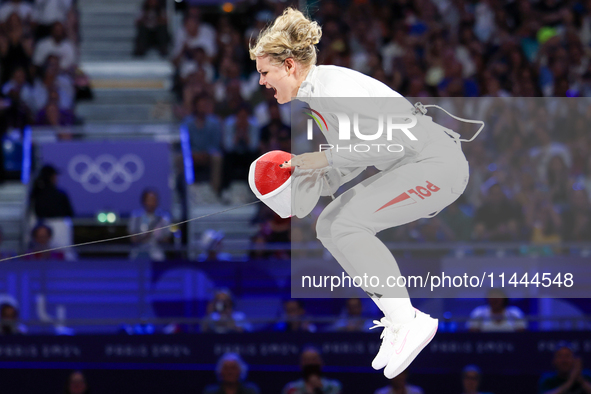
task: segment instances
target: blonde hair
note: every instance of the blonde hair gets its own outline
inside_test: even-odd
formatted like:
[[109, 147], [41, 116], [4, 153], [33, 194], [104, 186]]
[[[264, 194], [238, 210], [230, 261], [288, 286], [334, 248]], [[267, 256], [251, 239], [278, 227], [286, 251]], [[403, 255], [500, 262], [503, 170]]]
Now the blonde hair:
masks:
[[318, 23], [310, 20], [300, 11], [289, 7], [268, 27], [260, 33], [254, 46], [249, 45], [250, 58], [254, 61], [257, 57], [266, 56], [270, 56], [271, 63], [275, 65], [282, 65], [287, 58], [292, 58], [306, 68], [316, 64], [317, 56], [317, 49], [315, 45], [318, 44], [322, 35], [322, 31]]

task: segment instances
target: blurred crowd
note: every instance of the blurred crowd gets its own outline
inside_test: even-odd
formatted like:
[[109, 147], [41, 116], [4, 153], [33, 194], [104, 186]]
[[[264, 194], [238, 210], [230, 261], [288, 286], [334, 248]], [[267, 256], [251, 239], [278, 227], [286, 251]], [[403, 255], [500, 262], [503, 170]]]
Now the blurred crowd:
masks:
[[[284, 299], [282, 317], [275, 323], [264, 330], [294, 333], [299, 332], [367, 332], [372, 324], [365, 315], [362, 300], [357, 297], [345, 300], [342, 314], [322, 328], [313, 323], [311, 317], [306, 313], [305, 304], [301, 299]], [[577, 355], [574, 345], [562, 341], [557, 343], [551, 363], [553, 370], [540, 376], [537, 389], [538, 394], [559, 392], [572, 393], [591, 393], [591, 371], [584, 369], [583, 360]], [[502, 291], [497, 289], [489, 292], [486, 305], [479, 306], [472, 311], [465, 329], [475, 332], [513, 332], [527, 330], [527, 323], [520, 309], [510, 305], [510, 301]], [[283, 394], [306, 394], [313, 393], [340, 394], [346, 387], [326, 373], [324, 360], [320, 349], [306, 344], [299, 355], [299, 379], [286, 383], [282, 391]], [[200, 328], [202, 332], [221, 334], [254, 331], [254, 324], [250, 323], [244, 313], [236, 311], [232, 294], [227, 288], [217, 290], [207, 306], [207, 313]], [[240, 393], [259, 394], [260, 390], [257, 384], [247, 380], [248, 366], [239, 354], [225, 353], [219, 359], [215, 368], [217, 383], [207, 385], [203, 390], [203, 394], [224, 393]], [[19, 322], [18, 304], [12, 297], [3, 295], [0, 300], [0, 336], [26, 334], [28, 328]], [[471, 364], [458, 371], [458, 388], [461, 384], [463, 394], [483, 394], [481, 387], [490, 386], [492, 381], [485, 379], [479, 366]], [[394, 394], [398, 393], [417, 394], [425, 393], [422, 388], [408, 382], [409, 372], [404, 371], [385, 386], [373, 388], [374, 394]], [[83, 372], [74, 371], [67, 380], [65, 392], [74, 394], [90, 392]], [[143, 335], [163, 332], [148, 323], [135, 326], [122, 326], [120, 334]], [[185, 325], [170, 324], [164, 328], [164, 333], [173, 334], [184, 332]]]
[[[591, 371], [582, 368], [582, 361], [568, 344], [564, 343], [556, 350], [552, 361], [553, 371], [543, 374], [539, 380], [536, 392], [540, 394], [561, 393], [591, 393]], [[301, 378], [286, 384], [282, 390], [282, 394], [306, 394], [310, 393], [339, 394], [347, 389], [338, 380], [332, 379], [323, 371], [324, 363], [320, 349], [310, 346], [304, 348], [301, 353], [299, 362]], [[220, 393], [230, 393], [237, 388], [249, 393], [256, 394], [260, 392], [256, 384], [246, 381], [248, 366], [236, 353], [226, 353], [219, 359], [216, 371], [219, 384], [206, 387], [203, 394]], [[491, 393], [480, 388], [491, 384], [484, 379], [482, 371], [477, 365], [469, 364], [464, 367], [458, 376], [462, 394], [489, 394]], [[424, 390], [420, 387], [409, 382], [409, 373], [408, 369], [389, 381], [385, 387], [375, 389], [374, 394], [423, 394]], [[453, 388], [448, 387], [445, 392], [453, 392]]]
[[[78, 67], [79, 37], [78, 14], [75, 0], [3, 0], [0, 5], [0, 134], [14, 130], [21, 130], [26, 125], [50, 125], [59, 128], [79, 122], [75, 115], [76, 100], [89, 98], [91, 94], [88, 80]], [[61, 137], [67, 136], [67, 132], [63, 131]]]
[[[313, 346], [305, 346], [296, 360], [299, 371], [293, 375], [298, 379], [286, 383], [281, 391], [282, 394], [339, 394], [348, 388], [325, 371], [325, 362], [321, 351]], [[589, 392], [591, 373], [582, 367], [581, 360], [568, 345], [564, 344], [555, 351], [552, 362], [553, 371], [540, 376], [539, 385], [536, 391], [540, 394], [556, 392]], [[227, 352], [218, 358], [211, 380], [217, 383], [207, 384], [203, 389], [202, 394], [230, 394], [234, 393], [257, 394], [261, 392], [258, 384], [249, 378], [249, 366], [239, 354]], [[457, 375], [457, 386], [463, 394], [491, 394], [480, 388], [491, 385], [491, 378], [486, 376], [477, 365], [468, 364]], [[369, 393], [380, 394], [421, 394], [425, 392], [420, 386], [410, 383], [409, 379], [415, 383], [409, 370], [405, 370], [383, 387], [367, 387]], [[72, 371], [66, 379], [64, 393], [69, 394], [83, 394], [90, 393], [92, 384], [88, 382], [84, 371]], [[454, 392], [450, 386], [446, 392]]]
[[[579, 105], [569, 105], [566, 97], [588, 97], [591, 92], [591, 3], [585, 1], [525, 0], [508, 1], [420, 0], [394, 0], [375, 2], [341, 2], [328, 0], [309, 6], [309, 12], [323, 27], [318, 63], [349, 67], [372, 76], [409, 98], [482, 97], [495, 98], [484, 113], [474, 114], [488, 119], [485, 131], [475, 142], [463, 146], [471, 166], [471, 184], [465, 196], [435, 219], [420, 221], [397, 231], [395, 239], [410, 241], [527, 241], [544, 244], [566, 241], [591, 241], [591, 139], [585, 127], [589, 120], [589, 102], [579, 98]], [[234, 13], [204, 14], [200, 8], [190, 6], [184, 13], [181, 26], [174, 32], [171, 58], [176, 70], [174, 85], [179, 100], [175, 112], [189, 132], [197, 182], [207, 183], [218, 196], [235, 181], [245, 181], [249, 163], [261, 154], [273, 149], [290, 150], [290, 105], [277, 105], [272, 91], [258, 85], [259, 76], [248, 56], [248, 45], [286, 6], [286, 2], [238, 2]], [[259, 234], [252, 239], [255, 245], [279, 239], [289, 241], [292, 233], [281, 231], [281, 221], [262, 211], [254, 222], [261, 224]], [[560, 109], [539, 99], [520, 107], [501, 99], [510, 97], [564, 97]], [[153, 22], [151, 46], [160, 49], [166, 35], [157, 33], [160, 25]], [[149, 0], [144, 7], [156, 7], [157, 0]], [[153, 12], [152, 21], [163, 11]], [[554, 253], [550, 247], [541, 253]]]
[[[565, 343], [556, 350], [552, 361], [553, 371], [544, 374], [540, 377], [537, 388], [531, 390], [540, 394], [561, 393], [591, 393], [591, 371], [582, 368], [582, 362], [569, 345]], [[348, 389], [339, 381], [332, 378], [324, 370], [324, 361], [320, 350], [312, 346], [308, 346], [303, 348], [299, 358], [300, 378], [285, 384], [281, 394], [308, 394], [312, 393], [339, 394]], [[247, 380], [248, 366], [238, 354], [232, 353], [227, 353], [219, 358], [216, 369], [217, 384], [208, 385], [204, 390], [202, 394], [227, 394], [238, 392], [253, 394], [259, 394], [260, 390], [257, 384]], [[491, 394], [480, 387], [490, 386], [490, 379], [487, 381], [478, 365], [468, 364], [458, 374], [458, 385], [461, 389], [461, 394]], [[390, 380], [386, 386], [379, 388], [373, 388], [374, 394], [423, 394], [424, 390], [420, 386], [409, 383], [409, 371], [405, 370], [401, 374]], [[452, 387], [448, 387], [445, 392], [454, 392]]]
[[[435, 101], [453, 113], [486, 121], [485, 131], [473, 142], [462, 144], [471, 168], [470, 183], [462, 198], [434, 218], [384, 232], [383, 236], [399, 242], [525, 241], [540, 247], [533, 252], [549, 255], [564, 251], [552, 245], [561, 242], [591, 242], [591, 139], [585, 126], [591, 121], [590, 101], [585, 98], [591, 94], [591, 2], [579, 0], [560, 1], [550, 0], [479, 1], [455, 0], [387, 0], [376, 2], [326, 0], [309, 6], [309, 14], [323, 26], [323, 36], [318, 46], [318, 63], [341, 65], [371, 75], [412, 100]], [[134, 56], [143, 57], [151, 48], [170, 60], [175, 69], [173, 87], [178, 99], [174, 112], [189, 136], [195, 180], [203, 197], [208, 192], [220, 201], [232, 203], [238, 185], [245, 189], [250, 162], [271, 149], [291, 151], [290, 104], [278, 105], [271, 90], [259, 85], [259, 76], [248, 54], [248, 44], [289, 4], [269, 1], [237, 2], [229, 12], [187, 5], [175, 29], [170, 28], [165, 1], [145, 0], [137, 16]], [[18, 127], [31, 121], [66, 125], [77, 120], [72, 110], [82, 88], [76, 84], [81, 74], [76, 67], [78, 35], [76, 6], [71, 0], [40, 1], [5, 0], [0, 7], [1, 76], [5, 127]], [[270, 245], [313, 241], [316, 210], [307, 221], [298, 224], [306, 227], [293, 233], [289, 220], [282, 220], [262, 205], [252, 223], [257, 226], [251, 257], [289, 258], [289, 250], [261, 250]], [[469, 137], [474, 131], [443, 119], [441, 123]], [[376, 172], [370, 167], [363, 176], [370, 176]], [[183, 173], [183, 166], [179, 161], [177, 171]]]
[[[548, 366], [548, 371], [539, 377], [537, 387], [530, 390], [539, 394], [564, 393], [591, 393], [591, 371], [584, 368], [581, 359], [567, 342], [558, 345]], [[280, 394], [340, 394], [352, 389], [333, 377], [326, 366], [322, 351], [316, 347], [310, 345], [303, 348], [294, 363], [299, 369], [292, 374], [297, 379], [285, 383]], [[260, 394], [261, 390], [255, 379], [249, 378], [249, 366], [242, 356], [236, 353], [226, 352], [218, 359], [210, 379], [200, 383], [205, 385], [202, 389], [202, 394]], [[469, 364], [457, 372], [457, 383], [445, 389], [448, 393], [456, 392], [464, 394], [492, 394], [485, 388], [490, 387], [494, 378], [483, 373], [482, 369], [474, 364]], [[419, 386], [421, 378], [415, 376], [407, 369], [381, 387], [364, 384], [368, 393], [381, 394], [424, 394], [425, 390]], [[94, 392], [92, 380], [87, 378], [85, 371], [76, 370], [69, 373], [65, 381], [63, 393], [68, 394], [86, 394]], [[503, 381], [495, 383], [496, 387], [503, 386]], [[506, 391], [512, 388], [505, 382]]]

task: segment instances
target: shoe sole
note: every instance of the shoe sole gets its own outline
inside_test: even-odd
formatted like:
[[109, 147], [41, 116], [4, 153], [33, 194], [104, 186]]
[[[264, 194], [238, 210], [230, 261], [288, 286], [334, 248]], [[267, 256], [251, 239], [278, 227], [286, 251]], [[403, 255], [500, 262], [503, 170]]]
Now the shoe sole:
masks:
[[385, 363], [375, 364], [372, 361], [372, 368], [376, 370], [380, 370], [386, 367], [388, 362], [388, 360], [387, 359]]
[[397, 376], [405, 370], [425, 347], [427, 346], [434, 337], [438, 329], [438, 319], [435, 319], [436, 324], [434, 330], [428, 338], [409, 355], [406, 359], [392, 374], [387, 374], [384, 370], [384, 374], [389, 380]]

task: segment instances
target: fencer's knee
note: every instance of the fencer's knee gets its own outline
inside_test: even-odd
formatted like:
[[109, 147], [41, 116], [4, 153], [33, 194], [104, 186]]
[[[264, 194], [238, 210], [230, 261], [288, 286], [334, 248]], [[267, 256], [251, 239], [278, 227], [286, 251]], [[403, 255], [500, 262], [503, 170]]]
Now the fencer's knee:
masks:
[[351, 238], [364, 233], [375, 234], [369, 227], [351, 215], [338, 215], [332, 223], [330, 229], [332, 241], [340, 248], [348, 242]]
[[332, 239], [331, 232], [331, 222], [322, 214], [318, 219], [316, 225], [316, 234], [318, 239], [324, 244]]

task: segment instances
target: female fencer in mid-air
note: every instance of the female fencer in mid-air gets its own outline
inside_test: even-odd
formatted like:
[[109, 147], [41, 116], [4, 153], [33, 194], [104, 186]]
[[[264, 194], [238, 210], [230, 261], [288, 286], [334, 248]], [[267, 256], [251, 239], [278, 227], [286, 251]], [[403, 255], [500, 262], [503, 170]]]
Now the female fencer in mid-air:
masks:
[[[404, 147], [403, 153], [394, 154], [384, 149], [360, 153], [355, 151], [330, 149], [294, 156], [282, 166], [308, 170], [329, 168], [340, 172], [342, 184], [354, 178], [368, 166], [375, 166], [380, 172], [353, 187], [334, 200], [324, 209], [317, 222], [317, 237], [350, 276], [381, 275], [386, 272], [399, 277], [400, 273], [395, 259], [389, 250], [376, 236], [377, 232], [428, 217], [448, 206], [462, 194], [468, 181], [468, 164], [461, 149], [459, 135], [437, 124], [398, 93], [379, 81], [353, 70], [335, 66], [316, 66], [317, 54], [316, 46], [321, 38], [321, 27], [297, 10], [289, 8], [262, 32], [250, 49], [251, 59], [255, 60], [260, 77], [260, 84], [275, 90], [275, 97], [279, 103], [288, 103], [293, 97], [304, 101], [308, 98], [398, 98], [396, 114], [416, 114], [417, 124], [411, 130], [417, 140], [411, 140], [401, 133], [397, 142]], [[376, 369], [384, 368], [385, 377], [393, 378], [404, 370], [435, 335], [439, 321], [413, 308], [405, 288], [404, 297], [378, 298], [373, 288], [364, 288], [385, 316], [374, 327], [383, 327], [381, 347], [371, 365]], [[338, 146], [338, 134], [333, 127], [332, 133], [322, 130], [329, 143]], [[343, 108], [334, 108], [335, 113]]]

